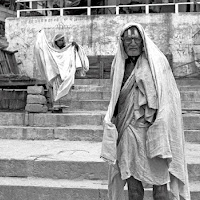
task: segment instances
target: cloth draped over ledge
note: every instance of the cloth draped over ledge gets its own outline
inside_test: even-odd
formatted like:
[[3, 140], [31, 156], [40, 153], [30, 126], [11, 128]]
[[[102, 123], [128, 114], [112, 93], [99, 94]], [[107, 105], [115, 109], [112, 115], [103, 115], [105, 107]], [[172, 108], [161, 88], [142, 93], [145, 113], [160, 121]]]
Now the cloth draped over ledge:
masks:
[[44, 29], [43, 29], [38, 33], [34, 49], [34, 53], [37, 66], [40, 70], [41, 74], [46, 80], [48, 84], [54, 88], [54, 101], [56, 101], [68, 94], [71, 87], [74, 83], [75, 75], [77, 69], [81, 75], [81, 76], [85, 76], [86, 73], [89, 69], [89, 61], [86, 55], [82, 46], [78, 44], [78, 51], [71, 43], [67, 45], [61, 49], [56, 48], [52, 45], [50, 45], [46, 37]]
[[[133, 81], [138, 91], [138, 98], [130, 99], [135, 106], [127, 106], [130, 115], [125, 114], [126, 121], [117, 122], [121, 124], [120, 129], [116, 125], [113, 120], [114, 113], [117, 102], [123, 91], [122, 83], [125, 69], [125, 60], [127, 57], [123, 47], [122, 40], [119, 38], [118, 49], [111, 67], [111, 80], [112, 84], [111, 97], [107, 112], [104, 121], [104, 129], [101, 154], [100, 157], [109, 163], [109, 173], [108, 194], [110, 200], [125, 200], [123, 189], [126, 182], [121, 176], [118, 161], [118, 155], [121, 150], [118, 139], [124, 131], [131, 129], [134, 131], [138, 131], [132, 129], [131, 125], [126, 123], [131, 121], [134, 113], [135, 120], [139, 119], [140, 107], [146, 108], [144, 115], [146, 121], [150, 122], [150, 126], [147, 128], [146, 135], [146, 152], [149, 159], [159, 158], [167, 161], [168, 165], [169, 181], [170, 190], [173, 196], [172, 200], [190, 200], [190, 195], [188, 179], [187, 165], [185, 161], [185, 155], [183, 123], [182, 116], [180, 95], [175, 80], [168, 62], [164, 55], [146, 34], [142, 26], [136, 23], [130, 23], [124, 26], [120, 34], [120, 38], [122, 36], [125, 30], [132, 26], [136, 26], [138, 29], [143, 39], [144, 51], [138, 59], [135, 69], [133, 71], [135, 77], [134, 81], [131, 77], [126, 81]], [[152, 119], [153, 110], [157, 110], [156, 117]], [[148, 83], [150, 77], [148, 73], [151, 73], [151, 78], [152, 82]], [[127, 99], [127, 94], [123, 97]]]

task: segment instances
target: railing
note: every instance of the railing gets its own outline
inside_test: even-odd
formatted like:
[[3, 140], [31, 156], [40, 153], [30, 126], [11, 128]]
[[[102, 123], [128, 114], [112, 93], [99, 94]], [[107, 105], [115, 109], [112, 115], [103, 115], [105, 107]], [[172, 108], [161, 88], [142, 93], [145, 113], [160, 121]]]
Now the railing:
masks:
[[17, 17], [20, 17], [21, 12], [25, 12], [36, 11], [36, 12], [41, 11], [41, 12], [46, 11], [59, 11], [60, 14], [58, 15], [62, 16], [64, 15], [64, 11], [69, 10], [79, 10], [84, 9], [88, 11], [86, 13], [89, 17], [91, 14], [92, 9], [106, 9], [110, 8], [115, 9], [115, 13], [112, 13], [118, 15], [120, 14], [120, 8], [136, 8], [140, 7], [143, 8], [143, 13], [148, 14], [150, 13], [150, 7], [167, 6], [174, 6], [174, 13], [179, 13], [179, 6], [182, 5], [199, 5], [200, 3], [200, 2], [190, 2], [172, 3], [164, 3], [148, 4], [144, 4], [126, 5], [115, 5], [97, 6], [91, 6], [77, 7], [73, 7], [55, 8], [39, 8], [33, 9], [32, 3], [35, 2], [47, 2], [43, 0], [17, 0], [16, 3], [22, 3], [29, 2], [29, 9], [27, 9], [17, 10]]

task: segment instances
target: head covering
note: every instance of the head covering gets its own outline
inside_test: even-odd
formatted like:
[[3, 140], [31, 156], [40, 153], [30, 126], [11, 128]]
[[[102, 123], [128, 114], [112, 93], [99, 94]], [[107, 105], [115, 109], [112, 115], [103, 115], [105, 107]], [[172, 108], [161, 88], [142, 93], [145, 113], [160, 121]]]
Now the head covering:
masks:
[[57, 49], [58, 49], [60, 48], [56, 45], [56, 41], [60, 40], [58, 39], [64, 38], [65, 40], [65, 37], [64, 33], [59, 33], [55, 35], [52, 41], [52, 46]]
[[64, 38], [64, 34], [58, 33], [60, 34], [58, 34], [54, 37], [54, 41], [58, 41], [59, 39]]
[[[158, 106], [156, 118], [152, 125], [148, 128], [146, 143], [147, 153], [149, 158], [159, 157], [163, 159], [167, 159], [169, 164], [170, 180], [170, 188], [173, 195], [173, 200], [178, 200], [182, 198], [186, 200], [190, 200], [190, 194], [188, 184], [188, 177], [187, 168], [185, 160], [184, 143], [184, 137], [182, 116], [180, 95], [168, 61], [164, 55], [148, 36], [141, 25], [136, 23], [128, 23], [122, 28], [118, 42], [118, 48], [111, 67], [111, 76], [112, 86], [111, 97], [107, 112], [104, 121], [104, 133], [103, 137], [101, 157], [110, 163], [115, 164], [117, 157], [117, 146], [118, 132], [115, 125], [111, 121], [113, 116], [116, 104], [118, 100], [121, 89], [125, 67], [125, 59], [128, 57], [124, 50], [122, 36], [127, 29], [133, 26], [137, 27], [143, 40], [144, 52], [149, 64], [150, 71], [151, 71], [157, 94], [158, 100]], [[114, 178], [117, 175], [116, 170], [114, 175], [110, 176], [112, 179], [109, 184], [115, 183]], [[113, 195], [115, 199], [118, 195]]]

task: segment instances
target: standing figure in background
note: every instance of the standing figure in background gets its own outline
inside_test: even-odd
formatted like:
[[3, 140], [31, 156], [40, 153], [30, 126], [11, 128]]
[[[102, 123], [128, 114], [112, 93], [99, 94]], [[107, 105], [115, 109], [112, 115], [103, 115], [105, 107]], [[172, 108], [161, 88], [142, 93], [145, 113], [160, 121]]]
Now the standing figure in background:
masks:
[[123, 186], [127, 183], [129, 200], [143, 200], [144, 194], [143, 184], [148, 184], [153, 185], [153, 200], [169, 200], [168, 183], [172, 194], [172, 200], [190, 200], [190, 194], [188, 184], [188, 177], [187, 166], [185, 162], [184, 141], [184, 137], [180, 96], [171, 68], [166, 58], [163, 54], [153, 42], [146, 34], [142, 26], [136, 23], [129, 23], [123, 27], [120, 34], [118, 50], [112, 64], [111, 69], [112, 90], [110, 103], [104, 121], [104, 133], [103, 137], [101, 157], [110, 164], [109, 171], [109, 200], [115, 200], [117, 199], [124, 200]]
[[[64, 35], [65, 34], [59, 33], [58, 34], [57, 33], [53, 39], [52, 44], [52, 45], [54, 48], [62, 51], [62, 49], [63, 49], [67, 46], [66, 41], [66, 39]], [[56, 74], [58, 75], [52, 80], [52, 87], [49, 89], [52, 91], [52, 95], [51, 96], [55, 97], [57, 94], [57, 92], [59, 88], [62, 83], [62, 80], [60, 74]], [[72, 46], [74, 46], [76, 51], [78, 51], [78, 47], [77, 43], [73, 41], [72, 44]], [[58, 102], [60, 106], [61, 106], [59, 102]]]
[[81, 76], [85, 76], [87, 71], [89, 70], [89, 62], [87, 57], [82, 46], [77, 44], [76, 42], [68, 42], [67, 44], [65, 37], [63, 33], [56, 34], [51, 43], [47, 40], [44, 29], [38, 33], [35, 45], [35, 53], [36, 63], [39, 68], [41, 72], [42, 77], [46, 79], [48, 88], [50, 92], [51, 100], [52, 105], [53, 103], [53, 108], [65, 107], [64, 105], [60, 105], [60, 99], [66, 95], [67, 95], [74, 83], [76, 70]]
[[[52, 46], [55, 48], [59, 49], [63, 49], [66, 45], [66, 40], [64, 34], [58, 33], [60, 34], [56, 34], [52, 42]], [[78, 50], [78, 46], [76, 42], [73, 41], [72, 44], [72, 46], [75, 46], [76, 50]]]

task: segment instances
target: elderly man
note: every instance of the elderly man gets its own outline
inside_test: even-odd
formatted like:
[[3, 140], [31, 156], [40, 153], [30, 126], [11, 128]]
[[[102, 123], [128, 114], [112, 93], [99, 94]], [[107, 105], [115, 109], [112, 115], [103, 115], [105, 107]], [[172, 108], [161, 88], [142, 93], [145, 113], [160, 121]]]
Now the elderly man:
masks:
[[184, 136], [183, 132], [180, 96], [177, 86], [167, 59], [147, 35], [141, 25], [134, 23], [130, 23], [124, 26], [120, 34], [118, 50], [112, 64], [111, 68], [112, 90], [110, 103], [104, 121], [104, 132], [101, 156], [104, 160], [108, 161], [110, 165], [109, 172], [109, 200], [124, 200], [123, 188], [127, 182], [129, 200], [143, 200], [144, 194], [143, 184], [153, 185], [153, 196], [154, 200], [169, 200], [168, 183], [173, 200], [180, 200], [178, 199], [190, 200], [190, 193], [188, 189], [188, 182], [187, 169], [184, 156]]

